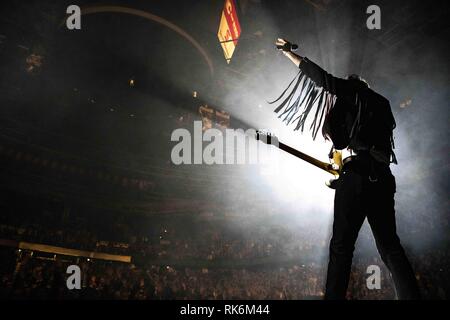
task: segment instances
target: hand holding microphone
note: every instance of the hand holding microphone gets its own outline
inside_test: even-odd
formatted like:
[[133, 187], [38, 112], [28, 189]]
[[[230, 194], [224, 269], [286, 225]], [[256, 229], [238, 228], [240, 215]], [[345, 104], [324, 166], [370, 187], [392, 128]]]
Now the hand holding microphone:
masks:
[[302, 57], [292, 52], [298, 49], [298, 45], [290, 43], [290, 42], [280, 38], [278, 38], [275, 43], [277, 49], [280, 51], [288, 58], [289, 58], [298, 68], [303, 59]]
[[283, 51], [283, 53], [287, 52], [291, 52], [296, 50], [298, 49], [298, 45], [297, 44], [293, 44], [288, 41], [284, 40], [285, 39], [278, 38], [276, 42], [275, 43], [277, 49]]

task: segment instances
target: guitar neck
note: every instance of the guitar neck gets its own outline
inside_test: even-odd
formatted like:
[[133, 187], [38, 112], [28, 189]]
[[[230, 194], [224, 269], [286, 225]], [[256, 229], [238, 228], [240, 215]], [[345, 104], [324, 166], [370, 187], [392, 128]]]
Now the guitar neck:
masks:
[[334, 175], [338, 175], [339, 174], [337, 170], [333, 169], [332, 165], [328, 163], [323, 162], [312, 157], [289, 146], [283, 143], [279, 142], [278, 145], [279, 149], [280, 149], [309, 163], [329, 173]]

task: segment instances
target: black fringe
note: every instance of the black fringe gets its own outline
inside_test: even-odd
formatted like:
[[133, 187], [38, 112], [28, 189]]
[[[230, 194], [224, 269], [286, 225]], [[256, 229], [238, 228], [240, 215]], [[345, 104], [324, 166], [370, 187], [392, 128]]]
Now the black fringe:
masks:
[[394, 150], [395, 148], [394, 137], [395, 136], [391, 135], [391, 163], [398, 164], [398, 163]]
[[[334, 105], [336, 101], [336, 96], [325, 90], [323, 87], [319, 87], [300, 70], [287, 87], [277, 99], [267, 103], [274, 104], [282, 100], [281, 104], [275, 108], [274, 112], [279, 114], [278, 117], [289, 126], [292, 123], [296, 123], [294, 130], [299, 130], [303, 132], [306, 121], [313, 108], [316, 107], [314, 118], [309, 128], [314, 141], [325, 120], [326, 116]], [[351, 141], [356, 133], [360, 131], [362, 112], [366, 109], [367, 103], [362, 101], [357, 93], [355, 99], [355, 104], [358, 108], [358, 112], [354, 121], [349, 137]], [[397, 159], [394, 151], [395, 147], [393, 135], [391, 133], [391, 163], [397, 164]], [[394, 124], [392, 130], [395, 128], [395, 119]], [[324, 138], [327, 138], [324, 132]], [[291, 101], [295, 98], [294, 102]]]
[[[296, 123], [294, 130], [299, 130], [303, 132], [306, 121], [313, 108], [316, 107], [314, 118], [309, 128], [312, 134], [313, 139], [315, 140], [318, 132], [322, 126], [326, 116], [331, 109], [335, 102], [335, 96], [318, 86], [301, 71], [300, 71], [289, 84], [287, 88], [283, 92], [276, 100], [267, 103], [273, 104], [283, 99], [280, 105], [275, 108], [274, 112], [279, 113], [278, 118], [280, 118], [288, 125]], [[291, 91], [288, 90], [292, 87]], [[294, 102], [291, 101], [295, 98]]]

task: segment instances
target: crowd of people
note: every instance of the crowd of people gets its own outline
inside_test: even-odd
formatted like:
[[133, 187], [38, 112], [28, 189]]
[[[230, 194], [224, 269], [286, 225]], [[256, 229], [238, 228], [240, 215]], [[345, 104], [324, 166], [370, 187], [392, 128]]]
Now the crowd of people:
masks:
[[[138, 266], [131, 264], [86, 259], [50, 258], [35, 256], [29, 252], [22, 251], [17, 257], [17, 264], [10, 271], [2, 270], [0, 298], [27, 299], [141, 299], [265, 299], [319, 299], [323, 297], [325, 266], [313, 263], [299, 264], [284, 266], [249, 268], [215, 268], [159, 266], [154, 265]], [[381, 289], [369, 289], [365, 283], [367, 278], [365, 266], [373, 262], [366, 259], [355, 259], [351, 279], [347, 295], [349, 299], [395, 299], [395, 292], [385, 267], [381, 266]], [[422, 259], [414, 261], [419, 271], [418, 278], [425, 299], [448, 299], [448, 292], [445, 287], [445, 273], [435, 274], [435, 267], [432, 261], [423, 264]], [[67, 266], [76, 263], [81, 269], [81, 289], [68, 289], [65, 282], [69, 276], [66, 272]]]
[[[218, 219], [213, 220], [195, 215], [157, 217], [133, 216], [124, 214], [84, 210], [71, 210], [57, 205], [48, 207], [31, 215], [4, 206], [0, 220], [0, 239], [30, 242], [83, 250], [132, 256], [132, 264], [47, 254], [0, 246], [0, 253], [2, 261], [0, 290], [2, 298], [113, 299], [314, 299], [322, 298], [325, 278], [328, 246], [327, 232], [319, 232], [309, 225], [277, 223], [266, 220], [262, 223], [243, 219], [232, 222]], [[356, 249], [348, 295], [352, 299], [395, 299], [395, 292], [388, 271], [373, 248], [369, 250], [359, 244]], [[444, 244], [431, 249], [409, 252], [424, 298], [433, 299], [448, 299], [450, 280], [446, 268], [450, 263], [449, 249]], [[82, 276], [82, 290], [68, 290], [65, 282], [67, 277], [66, 268], [72, 264], [80, 265]], [[366, 286], [368, 265], [381, 266], [381, 289], [371, 290]], [[360, 239], [363, 243], [370, 240], [370, 233], [362, 229]]]
[[[33, 256], [30, 252], [21, 251], [17, 264], [11, 272], [2, 272], [1, 296], [16, 299], [44, 299], [48, 298], [69, 299], [79, 298], [84, 299], [316, 299], [323, 296], [323, 277], [324, 267], [313, 263], [305, 265], [293, 265], [284, 267], [258, 268], [216, 268], [212, 269], [204, 268], [179, 268], [168, 266], [154, 266], [138, 267], [132, 264], [86, 260], [70, 261], [60, 258], [53, 259]], [[69, 290], [66, 285], [67, 274], [66, 270], [67, 266], [75, 263], [80, 266], [82, 278], [82, 288], [78, 290]], [[387, 287], [378, 293], [366, 292], [362, 295], [352, 286], [349, 291], [356, 298], [385, 298], [392, 294], [391, 288]], [[353, 276], [363, 276], [361, 273]]]

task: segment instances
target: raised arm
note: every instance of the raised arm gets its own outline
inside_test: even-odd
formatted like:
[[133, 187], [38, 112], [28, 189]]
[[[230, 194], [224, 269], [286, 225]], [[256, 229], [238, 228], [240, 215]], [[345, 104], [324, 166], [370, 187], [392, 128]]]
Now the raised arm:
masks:
[[[290, 60], [308, 77], [313, 81], [314, 81], [317, 86], [322, 87], [327, 91], [333, 94], [338, 94], [338, 83], [341, 79], [335, 77], [324, 70], [319, 66], [305, 57], [302, 57], [290, 51], [279, 49]], [[276, 46], [284, 46], [287, 42], [286, 40], [278, 38], [276, 42]]]
[[302, 57], [298, 55], [287, 49], [289, 48], [284, 46], [290, 42], [280, 38], [278, 38], [275, 43], [275, 44], [283, 54], [287, 57], [288, 57], [298, 68], [302, 60]]

